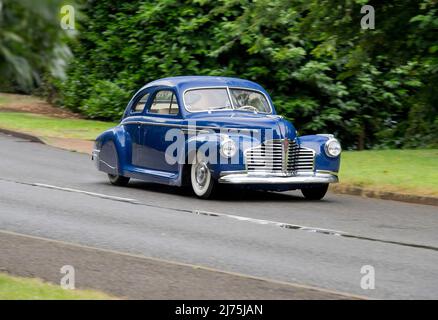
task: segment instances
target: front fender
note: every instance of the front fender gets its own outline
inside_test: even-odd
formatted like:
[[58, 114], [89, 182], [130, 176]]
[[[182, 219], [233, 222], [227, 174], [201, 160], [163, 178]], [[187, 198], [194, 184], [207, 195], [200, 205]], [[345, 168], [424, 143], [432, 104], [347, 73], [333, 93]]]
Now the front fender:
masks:
[[[208, 166], [214, 178], [218, 179], [222, 171], [240, 171], [245, 169], [244, 152], [247, 147], [254, 143], [254, 139], [249, 136], [236, 133], [228, 133], [226, 134], [214, 132], [209, 132], [207, 133], [201, 133], [188, 138], [186, 141], [185, 151], [186, 149], [185, 163], [193, 163], [195, 156], [198, 152], [205, 154], [208, 149]], [[220, 151], [221, 143], [227, 138], [228, 138], [234, 141], [238, 149], [235, 156], [228, 158], [223, 156]], [[214, 154], [210, 154], [211, 151]]]
[[300, 146], [311, 149], [315, 151], [315, 171], [323, 171], [338, 172], [340, 167], [340, 155], [334, 158], [326, 155], [325, 148], [325, 143], [333, 136], [327, 135], [306, 135], [298, 138], [298, 142]]

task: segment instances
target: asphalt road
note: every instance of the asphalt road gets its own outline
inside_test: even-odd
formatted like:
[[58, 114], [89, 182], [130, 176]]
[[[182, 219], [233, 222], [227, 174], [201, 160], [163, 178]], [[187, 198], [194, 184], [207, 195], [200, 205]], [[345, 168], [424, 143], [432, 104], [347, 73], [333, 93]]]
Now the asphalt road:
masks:
[[[219, 269], [287, 282], [297, 283], [377, 298], [438, 298], [438, 207], [330, 194], [321, 202], [305, 201], [298, 192], [279, 193], [241, 192], [234, 190], [213, 201], [198, 200], [179, 189], [133, 181], [128, 188], [110, 186], [105, 175], [96, 171], [88, 155], [69, 152], [11, 137], [0, 135], [0, 229], [52, 239]], [[360, 268], [365, 265], [374, 266], [376, 275], [374, 290], [362, 290]]]

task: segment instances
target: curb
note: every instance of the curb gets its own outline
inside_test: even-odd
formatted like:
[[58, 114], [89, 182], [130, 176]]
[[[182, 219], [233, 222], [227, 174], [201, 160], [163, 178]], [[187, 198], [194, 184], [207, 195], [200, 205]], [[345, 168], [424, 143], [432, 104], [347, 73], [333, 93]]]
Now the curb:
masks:
[[7, 134], [5, 135], [11, 136], [32, 142], [38, 143], [50, 146], [56, 148], [68, 151], [81, 153], [84, 154], [91, 155], [91, 150], [89, 151], [83, 151], [74, 149], [66, 148], [63, 147], [50, 142], [50, 138], [47, 138], [47, 140], [44, 140], [36, 136], [26, 133], [19, 132], [10, 130], [8, 129], [0, 128], [0, 133]]
[[421, 196], [391, 192], [384, 191], [380, 191], [369, 189], [348, 185], [331, 185], [330, 189], [333, 193], [360, 196], [368, 198], [375, 198], [385, 200], [390, 200], [410, 203], [427, 205], [438, 206], [438, 197], [428, 196]]
[[45, 142], [39, 138], [39, 137], [24, 133], [14, 131], [6, 129], [0, 128], [0, 133], [1, 133], [19, 138], [33, 142], [38, 143], [45, 144]]

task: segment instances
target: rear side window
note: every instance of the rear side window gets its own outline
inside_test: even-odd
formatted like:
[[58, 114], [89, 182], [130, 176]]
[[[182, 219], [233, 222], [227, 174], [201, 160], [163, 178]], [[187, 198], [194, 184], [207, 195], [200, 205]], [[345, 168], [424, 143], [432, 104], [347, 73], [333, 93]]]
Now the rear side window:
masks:
[[161, 114], [170, 114], [174, 115], [179, 113], [179, 109], [176, 98], [175, 94], [170, 90], [161, 90], [156, 94], [149, 111], [150, 113]]
[[132, 109], [132, 112], [135, 113], [142, 113], [144, 109], [149, 97], [149, 93], [147, 93], [140, 98], [140, 99], [135, 105]]

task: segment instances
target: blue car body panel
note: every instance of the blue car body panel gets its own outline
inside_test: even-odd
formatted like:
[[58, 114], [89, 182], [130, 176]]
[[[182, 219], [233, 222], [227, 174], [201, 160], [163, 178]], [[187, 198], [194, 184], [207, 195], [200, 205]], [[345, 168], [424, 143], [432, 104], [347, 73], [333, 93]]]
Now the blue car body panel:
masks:
[[[197, 135], [187, 134], [180, 144], [184, 144], [184, 150], [189, 150], [189, 145], [195, 146], [194, 151], [198, 150], [206, 140], [213, 136], [217, 137], [217, 147], [220, 148], [220, 137], [225, 129], [227, 136], [239, 145], [237, 163], [224, 158], [220, 155], [222, 162], [209, 164], [209, 168], [214, 178], [219, 179], [224, 173], [235, 172], [244, 172], [248, 170], [245, 155], [244, 144], [260, 145], [268, 140], [291, 141], [299, 147], [314, 150], [314, 163], [313, 172], [329, 172], [334, 175], [339, 171], [340, 157], [330, 158], [325, 151], [325, 142], [331, 138], [327, 135], [311, 135], [298, 137], [294, 125], [277, 114], [269, 94], [259, 85], [251, 81], [234, 78], [201, 76], [187, 76], [160, 79], [147, 84], [138, 91], [129, 102], [120, 124], [97, 137], [93, 157], [98, 160], [97, 165], [101, 171], [158, 183], [173, 185], [183, 185], [184, 168], [193, 156], [187, 153], [179, 157], [184, 157], [182, 163], [169, 163], [165, 160], [165, 150], [175, 141], [166, 141], [165, 137], [170, 129], [190, 130], [196, 124]], [[207, 112], [188, 112], [184, 106], [184, 91], [196, 88], [243, 88], [257, 91], [263, 94], [270, 103], [272, 114], [250, 112], [241, 110], [230, 110]], [[179, 114], [153, 114], [148, 111], [155, 93], [161, 90], [172, 90], [179, 106]], [[142, 112], [133, 112], [132, 108], [145, 93], [150, 93]], [[272, 185], [266, 188], [278, 190], [295, 189], [303, 186], [299, 183]], [[265, 187], [263, 183], [259, 183], [258, 187]]]

